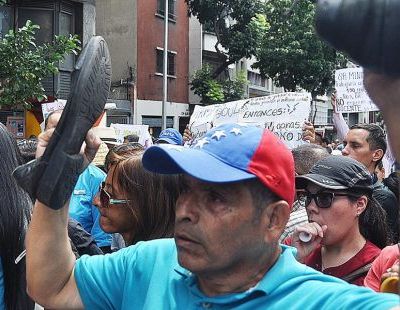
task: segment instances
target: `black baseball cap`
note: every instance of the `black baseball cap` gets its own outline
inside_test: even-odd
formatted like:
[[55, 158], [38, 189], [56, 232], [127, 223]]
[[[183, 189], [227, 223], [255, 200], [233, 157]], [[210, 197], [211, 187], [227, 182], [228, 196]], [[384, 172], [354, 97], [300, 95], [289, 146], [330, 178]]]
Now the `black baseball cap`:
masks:
[[350, 189], [359, 192], [367, 192], [372, 193], [373, 187], [373, 183], [372, 176], [364, 165], [353, 159], [346, 156], [329, 156], [317, 162], [311, 169], [309, 174], [298, 176], [296, 176], [296, 189], [305, 189], [310, 182], [327, 189], [338, 190], [348, 190]]

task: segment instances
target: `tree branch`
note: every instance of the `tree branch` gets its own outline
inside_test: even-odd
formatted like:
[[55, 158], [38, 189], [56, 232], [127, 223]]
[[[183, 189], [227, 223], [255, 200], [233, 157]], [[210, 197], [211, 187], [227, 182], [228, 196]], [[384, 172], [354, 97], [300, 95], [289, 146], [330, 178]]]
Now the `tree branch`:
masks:
[[217, 67], [212, 74], [212, 78], [216, 79], [229, 65], [235, 63], [235, 61], [231, 59], [232, 60], [228, 60], [221, 64]]

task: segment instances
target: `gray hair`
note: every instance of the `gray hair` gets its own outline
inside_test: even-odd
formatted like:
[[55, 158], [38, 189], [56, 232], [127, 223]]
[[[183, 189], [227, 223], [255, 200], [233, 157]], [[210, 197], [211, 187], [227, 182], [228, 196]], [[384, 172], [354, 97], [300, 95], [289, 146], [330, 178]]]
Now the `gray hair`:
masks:
[[330, 155], [327, 149], [319, 145], [306, 143], [297, 147], [292, 150], [292, 154], [294, 158], [295, 168], [297, 175], [303, 175], [309, 173], [314, 164], [320, 160], [329, 156]]

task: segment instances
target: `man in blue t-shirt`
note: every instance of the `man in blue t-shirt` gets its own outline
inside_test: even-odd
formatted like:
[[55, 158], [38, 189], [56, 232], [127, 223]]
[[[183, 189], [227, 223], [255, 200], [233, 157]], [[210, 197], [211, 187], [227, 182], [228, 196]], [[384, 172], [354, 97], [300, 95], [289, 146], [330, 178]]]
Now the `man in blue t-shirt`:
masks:
[[[256, 127], [233, 124], [226, 124], [213, 129], [189, 148], [172, 145], [160, 145], [149, 148], [143, 156], [143, 165], [150, 171], [167, 174], [182, 174], [182, 192], [176, 204], [175, 240], [169, 239], [142, 242], [110, 255], [102, 256], [84, 256], [76, 261], [69, 247], [66, 229], [67, 207], [56, 212], [37, 201], [27, 237], [27, 258], [28, 290], [35, 300], [47, 308], [59, 309], [72, 308], [103, 309], [198, 309], [203, 308], [226, 309], [321, 309], [334, 309], [339, 307], [347, 309], [389, 309], [398, 305], [398, 296], [389, 294], [378, 294], [368, 289], [350, 285], [338, 279], [324, 275], [297, 262], [295, 249], [279, 245], [278, 240], [286, 224], [294, 198], [294, 165], [291, 153], [273, 133]], [[98, 140], [89, 133], [87, 139], [88, 154], [98, 147]], [[117, 187], [105, 203], [111, 203], [111, 199], [120, 199]], [[41, 145], [46, 145], [49, 136], [41, 135]]]

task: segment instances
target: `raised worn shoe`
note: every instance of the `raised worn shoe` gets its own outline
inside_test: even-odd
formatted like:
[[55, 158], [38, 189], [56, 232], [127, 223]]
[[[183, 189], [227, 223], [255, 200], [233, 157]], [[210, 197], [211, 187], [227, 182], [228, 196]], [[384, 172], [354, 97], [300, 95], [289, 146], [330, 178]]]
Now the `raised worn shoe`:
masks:
[[111, 83], [111, 63], [110, 56], [106, 42], [102, 37], [97, 36], [92, 38], [81, 53], [72, 76], [71, 91], [62, 115], [53, 135], [42, 157], [25, 165], [18, 167], [13, 174], [21, 186], [33, 197], [53, 209], [60, 209], [69, 198], [83, 167], [83, 156], [79, 154], [81, 146], [89, 130], [103, 111], [108, 96]]
[[400, 63], [399, 59], [400, 51], [400, 0], [319, 0], [317, 5], [316, 18], [316, 29], [319, 35], [326, 41], [335, 48], [345, 53], [356, 62], [362, 66], [378, 73], [383, 73], [394, 76], [400, 76]]

